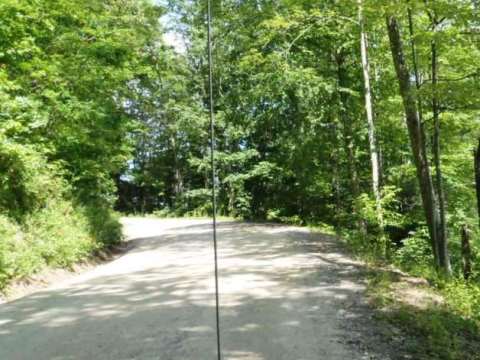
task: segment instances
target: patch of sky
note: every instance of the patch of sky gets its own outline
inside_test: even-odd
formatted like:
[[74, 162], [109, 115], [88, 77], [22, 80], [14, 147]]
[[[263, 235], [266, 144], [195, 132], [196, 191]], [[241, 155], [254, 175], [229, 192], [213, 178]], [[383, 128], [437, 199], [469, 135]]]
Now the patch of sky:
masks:
[[[177, 53], [184, 54], [186, 51], [186, 45], [185, 40], [181, 33], [176, 30], [178, 25], [179, 20], [177, 15], [171, 11], [167, 11], [159, 20], [162, 27], [165, 29], [164, 40], [167, 45], [172, 47]], [[168, 0], [151, 0], [156, 4], [164, 7], [168, 9], [169, 7]]]

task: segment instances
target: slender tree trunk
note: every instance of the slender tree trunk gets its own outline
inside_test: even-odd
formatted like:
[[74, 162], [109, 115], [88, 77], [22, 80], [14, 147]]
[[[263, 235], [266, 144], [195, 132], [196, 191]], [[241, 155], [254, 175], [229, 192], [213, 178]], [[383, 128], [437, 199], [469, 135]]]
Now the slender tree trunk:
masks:
[[477, 149], [474, 150], [474, 159], [475, 179], [475, 183], [477, 202], [477, 207], [479, 219], [479, 226], [480, 224], [480, 138], [478, 141]]
[[[346, 153], [352, 191], [354, 198], [358, 197], [360, 193], [360, 189], [356, 164], [355, 153], [355, 148], [353, 136], [352, 122], [348, 115], [348, 96], [344, 91], [340, 91], [340, 116], [343, 129], [344, 145]], [[346, 76], [346, 71], [343, 65], [345, 61], [341, 55], [337, 55], [337, 69], [338, 83], [340, 88], [347, 88], [348, 86]]]
[[[410, 7], [408, 10], [408, 17], [410, 41], [412, 60], [415, 82], [417, 91], [420, 90], [421, 82], [418, 66], [417, 54], [414, 37], [414, 29], [412, 13]], [[420, 123], [423, 128], [423, 118], [422, 103], [421, 98], [417, 93], [417, 110]]]
[[[332, 153], [333, 166], [332, 171], [332, 185], [335, 198], [335, 212], [337, 216], [336, 223], [337, 221], [337, 226], [339, 225], [338, 216], [341, 212], [342, 208], [341, 197], [341, 191], [340, 170], [339, 172], [340, 166], [340, 162], [338, 152], [334, 151]], [[338, 142], [338, 137], [337, 132], [338, 130], [336, 121], [335, 119], [332, 128], [332, 132], [333, 148], [336, 149], [339, 147]]]
[[[448, 253], [448, 241], [446, 228], [445, 211], [445, 197], [443, 191], [443, 184], [441, 172], [440, 161], [439, 134], [439, 109], [436, 91], [438, 62], [437, 63], [436, 45], [432, 41], [432, 80], [434, 91], [432, 98], [432, 109], [434, 120], [433, 154], [434, 162], [436, 168], [434, 190], [434, 194], [438, 202], [437, 244], [438, 260], [445, 263], [441, 267], [447, 269], [447, 273], [451, 273], [451, 268]], [[417, 54], [414, 37], [414, 28], [412, 12], [410, 8], [408, 10], [408, 18], [412, 59], [413, 66], [417, 91], [420, 90], [421, 81], [418, 68]], [[417, 93], [417, 109], [422, 129], [423, 125], [422, 102], [420, 97]]]
[[440, 115], [437, 91], [438, 67], [438, 62], [437, 49], [435, 40], [432, 40], [431, 47], [431, 58], [432, 94], [432, 110], [434, 126], [433, 143], [433, 159], [435, 167], [435, 181], [439, 210], [438, 239], [439, 259], [441, 267], [447, 270], [448, 273], [452, 272], [448, 253], [448, 241], [446, 223], [445, 196], [443, 185], [443, 178], [441, 169], [440, 146], [440, 122], [439, 115]]
[[472, 271], [471, 260], [471, 254], [470, 235], [470, 231], [465, 223], [461, 229], [461, 235], [462, 245], [461, 249], [462, 255], [463, 275], [465, 280], [469, 280]]
[[[347, 157], [348, 168], [350, 181], [351, 190], [353, 197], [352, 211], [358, 216], [359, 210], [355, 203], [360, 194], [360, 188], [358, 172], [356, 164], [355, 148], [353, 132], [353, 123], [351, 119], [348, 115], [348, 96], [344, 91], [340, 91], [340, 118], [342, 123], [343, 129], [344, 146]], [[348, 88], [348, 84], [346, 70], [344, 66], [344, 59], [341, 54], [337, 54], [336, 58], [337, 64], [337, 68], [338, 84], [340, 88]], [[366, 224], [362, 219], [358, 219], [358, 226], [361, 232], [365, 234], [366, 232]]]
[[372, 186], [376, 204], [377, 220], [383, 236], [383, 230], [384, 226], [383, 219], [383, 211], [381, 201], [380, 178], [381, 177], [380, 173], [381, 169], [377, 147], [377, 141], [375, 133], [374, 115], [373, 106], [372, 94], [370, 82], [370, 69], [368, 55], [368, 48], [367, 35], [364, 28], [364, 24], [362, 4], [362, 0], [358, 0], [358, 13], [360, 28], [360, 35], [361, 55], [364, 84], [365, 106], [367, 121], [369, 146], [370, 152], [372, 176]]
[[409, 134], [412, 152], [417, 171], [417, 176], [420, 186], [422, 201], [430, 235], [432, 248], [436, 262], [436, 266], [443, 271], [449, 270], [441, 266], [445, 263], [439, 261], [438, 240], [438, 228], [439, 220], [432, 179], [430, 174], [429, 163], [427, 155], [424, 130], [420, 121], [417, 105], [417, 95], [414, 87], [411, 86], [410, 77], [410, 71], [406, 63], [405, 55], [398, 22], [395, 16], [387, 15], [386, 21], [393, 60], [405, 111], [407, 126]]
[[173, 198], [172, 204], [175, 208], [180, 204], [178, 203], [183, 192], [183, 179], [178, 158], [176, 135], [177, 134], [173, 133], [170, 139], [172, 150], [173, 175], [173, 182], [172, 186]]

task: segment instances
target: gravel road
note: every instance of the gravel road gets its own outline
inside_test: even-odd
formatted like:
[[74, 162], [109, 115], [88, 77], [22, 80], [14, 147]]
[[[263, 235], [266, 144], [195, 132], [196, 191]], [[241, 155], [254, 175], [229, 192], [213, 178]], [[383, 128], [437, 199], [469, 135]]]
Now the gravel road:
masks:
[[[154, 360], [216, 360], [213, 261], [210, 223], [205, 220], [166, 220], [127, 218], [124, 222], [125, 233], [132, 243], [132, 249], [118, 259], [44, 290], [0, 306], [0, 359], [11, 360], [123, 359]], [[358, 275], [359, 265], [341, 253], [331, 237], [311, 233], [303, 228], [235, 222], [222, 222], [219, 227], [222, 350], [224, 359], [239, 360], [267, 360], [370, 359], [378, 357], [364, 346], [362, 327], [366, 317], [362, 299], [364, 286]]]

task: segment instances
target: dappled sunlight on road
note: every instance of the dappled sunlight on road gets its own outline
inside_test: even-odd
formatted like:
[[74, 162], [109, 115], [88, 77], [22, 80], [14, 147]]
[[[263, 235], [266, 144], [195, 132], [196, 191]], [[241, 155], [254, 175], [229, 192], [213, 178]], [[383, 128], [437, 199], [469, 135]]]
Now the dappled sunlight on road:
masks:
[[[38, 359], [213, 359], [215, 355], [213, 258], [210, 225], [204, 221], [177, 221], [139, 220], [140, 224], [130, 219], [126, 229], [134, 245], [132, 250], [112, 263], [104, 265], [69, 282], [0, 307], [0, 359], [29, 359], [32, 353]], [[232, 223], [221, 223], [219, 230], [220, 258], [221, 323], [225, 359], [345, 359], [358, 358], [342, 342], [344, 330], [340, 324], [342, 311], [357, 300], [364, 286], [352, 276], [359, 266], [341, 254], [330, 237], [311, 234], [304, 229], [279, 226]]]

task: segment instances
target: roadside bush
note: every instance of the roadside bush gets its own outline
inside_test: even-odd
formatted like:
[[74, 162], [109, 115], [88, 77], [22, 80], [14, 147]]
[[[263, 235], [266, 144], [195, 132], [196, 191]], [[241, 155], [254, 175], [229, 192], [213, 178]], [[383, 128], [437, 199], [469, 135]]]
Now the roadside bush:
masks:
[[103, 246], [109, 246], [117, 244], [122, 240], [122, 227], [119, 221], [119, 216], [116, 212], [112, 211], [108, 204], [105, 204], [99, 201], [99, 202], [90, 204], [82, 208], [82, 213], [88, 221], [88, 227], [90, 235], [100, 244]]
[[155, 217], [162, 218], [168, 218], [175, 217], [175, 213], [168, 207], [165, 207], [165, 208], [158, 210], [154, 211], [153, 214]]
[[63, 178], [60, 166], [47, 162], [46, 157], [30, 146], [22, 145], [4, 140], [0, 145], [0, 181], [0, 215], [0, 242], [0, 289], [5, 287], [12, 279], [24, 278], [37, 272], [46, 266], [70, 268], [74, 263], [86, 258], [99, 248], [117, 243], [121, 238], [121, 226], [116, 215], [111, 211], [108, 203], [99, 200], [87, 206], [73, 203], [70, 197], [71, 190]]
[[191, 216], [204, 216], [212, 213], [211, 190], [207, 189], [196, 189], [185, 192], [183, 202], [189, 205], [179, 211], [170, 208], [170, 212], [175, 214], [175, 216], [180, 216], [184, 215]]
[[480, 285], [473, 283], [467, 283], [461, 280], [448, 282], [442, 292], [444, 295], [448, 306], [464, 318], [474, 320], [480, 327]]
[[[385, 186], [382, 190], [381, 204], [383, 223], [384, 226], [401, 226], [405, 220], [403, 215], [399, 212], [399, 205], [398, 194], [400, 190], [392, 186]], [[371, 194], [363, 193], [354, 201], [359, 212], [358, 216], [368, 225], [370, 232], [374, 229], [378, 232], [380, 228], [380, 224], [378, 222], [378, 217], [376, 205], [376, 201]]]
[[0, 215], [0, 289], [2, 288], [11, 276], [11, 263], [12, 259], [8, 255], [10, 252], [16, 237], [20, 234], [20, 229], [4, 215]]
[[48, 163], [43, 155], [31, 147], [12, 142], [0, 137], [0, 175], [0, 210], [17, 220], [21, 220], [24, 215], [40, 209], [44, 207], [49, 199], [61, 197], [64, 193], [68, 191], [66, 184], [59, 174], [59, 167]]
[[425, 269], [430, 269], [433, 263], [433, 256], [431, 252], [431, 247], [428, 238], [428, 232], [427, 228], [423, 227], [411, 233], [409, 237], [402, 241], [402, 247], [397, 250], [394, 255], [394, 262], [402, 268], [406, 270], [417, 272], [421, 272]]
[[20, 225], [5, 216], [0, 216], [0, 289], [4, 288], [12, 279], [24, 278], [36, 273], [46, 267], [69, 268], [74, 264], [91, 256], [96, 250], [119, 242], [121, 238], [121, 227], [117, 215], [113, 213], [106, 207], [75, 208], [70, 201], [62, 200], [51, 200], [44, 208], [25, 216], [24, 222]]
[[284, 224], [295, 225], [303, 225], [304, 223], [300, 216], [296, 215], [292, 216], [285, 216], [281, 215], [282, 211], [283, 210], [277, 209], [270, 209], [267, 211], [267, 215], [266, 217], [268, 221], [279, 222]]
[[49, 204], [43, 209], [31, 215], [26, 219], [24, 227], [25, 231], [25, 240], [32, 252], [38, 254], [46, 265], [57, 267], [68, 267], [80, 260], [85, 258], [94, 250], [99, 247], [94, 238], [90, 235], [88, 218], [79, 211], [73, 208], [70, 202], [62, 201], [56, 201]]

